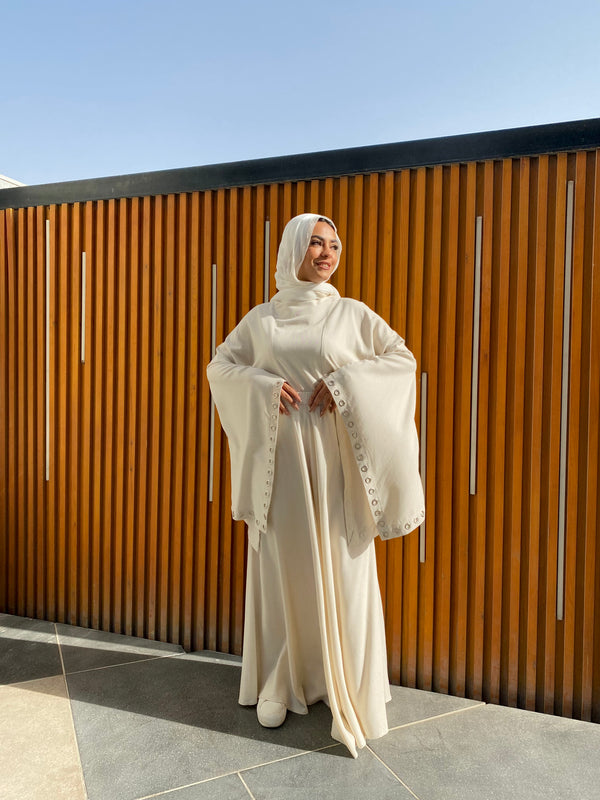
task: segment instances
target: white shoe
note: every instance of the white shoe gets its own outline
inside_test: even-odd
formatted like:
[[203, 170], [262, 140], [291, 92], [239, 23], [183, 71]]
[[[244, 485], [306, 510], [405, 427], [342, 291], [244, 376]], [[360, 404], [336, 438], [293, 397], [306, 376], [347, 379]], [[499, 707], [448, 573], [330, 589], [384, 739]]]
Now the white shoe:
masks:
[[257, 715], [259, 723], [264, 727], [272, 728], [279, 727], [286, 720], [287, 710], [285, 704], [279, 702], [263, 699], [259, 699], [257, 707]]

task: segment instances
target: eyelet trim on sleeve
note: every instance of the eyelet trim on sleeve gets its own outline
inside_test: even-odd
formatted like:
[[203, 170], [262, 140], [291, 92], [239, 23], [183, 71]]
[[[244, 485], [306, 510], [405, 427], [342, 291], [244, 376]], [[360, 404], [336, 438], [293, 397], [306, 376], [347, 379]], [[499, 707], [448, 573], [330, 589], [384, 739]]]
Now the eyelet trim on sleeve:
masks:
[[268, 512], [270, 507], [274, 473], [275, 469], [275, 452], [279, 419], [279, 401], [283, 380], [279, 380], [272, 388], [269, 400], [270, 408], [265, 438], [266, 446], [264, 461], [264, 474], [262, 498], [262, 506], [246, 511], [237, 511], [233, 517], [237, 519], [244, 519], [249, 526], [253, 526], [260, 533], [265, 533], [267, 529]]
[[354, 455], [365, 491], [373, 519], [379, 535], [383, 539], [393, 538], [408, 533], [421, 524], [426, 516], [423, 508], [414, 517], [397, 526], [389, 525], [385, 518], [385, 511], [381, 504], [375, 476], [372, 471], [368, 457], [360, 437], [360, 430], [354, 418], [348, 399], [344, 395], [344, 388], [330, 375], [326, 380], [327, 385], [337, 406], [351, 442]]
[[267, 446], [264, 461], [265, 467], [263, 515], [257, 515], [254, 521], [256, 526], [260, 532], [266, 532], [267, 524], [268, 510], [270, 506], [272, 490], [274, 469], [274, 455], [277, 437], [279, 417], [279, 404], [282, 385], [284, 381], [279, 381], [272, 387], [271, 404], [267, 441]]

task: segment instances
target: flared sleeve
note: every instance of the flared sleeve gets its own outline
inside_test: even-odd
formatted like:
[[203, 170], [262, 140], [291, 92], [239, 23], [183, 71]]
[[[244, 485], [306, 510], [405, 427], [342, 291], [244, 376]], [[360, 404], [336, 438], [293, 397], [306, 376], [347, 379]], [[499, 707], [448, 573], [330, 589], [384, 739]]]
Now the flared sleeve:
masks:
[[338, 427], [343, 427], [345, 434], [338, 434], [345, 480], [345, 514], [349, 542], [356, 533], [362, 541], [378, 534], [383, 540], [407, 534], [420, 525], [425, 517], [424, 495], [419, 469], [419, 444], [415, 421], [416, 391], [416, 361], [401, 337], [373, 312], [363, 305], [367, 316], [362, 324], [370, 329], [362, 337], [368, 344], [371, 354], [346, 364], [326, 375], [325, 381], [334, 399], [339, 415]]
[[249, 365], [255, 361], [251, 323], [247, 316], [219, 347], [207, 370], [211, 391], [223, 428], [227, 436], [231, 460], [232, 518], [247, 522], [249, 541], [254, 549], [258, 549], [260, 533], [265, 531], [272, 491], [279, 412], [279, 398], [284, 379], [263, 369]]

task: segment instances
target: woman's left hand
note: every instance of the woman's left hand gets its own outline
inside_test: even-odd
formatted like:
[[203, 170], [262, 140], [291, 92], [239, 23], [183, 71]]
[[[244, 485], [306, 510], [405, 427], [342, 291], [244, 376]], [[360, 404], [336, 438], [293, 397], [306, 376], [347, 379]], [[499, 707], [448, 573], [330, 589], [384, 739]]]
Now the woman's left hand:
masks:
[[309, 401], [309, 411], [311, 412], [320, 407], [321, 409], [320, 415], [323, 416], [328, 411], [333, 412], [336, 406], [332, 396], [323, 379], [320, 379], [316, 385]]

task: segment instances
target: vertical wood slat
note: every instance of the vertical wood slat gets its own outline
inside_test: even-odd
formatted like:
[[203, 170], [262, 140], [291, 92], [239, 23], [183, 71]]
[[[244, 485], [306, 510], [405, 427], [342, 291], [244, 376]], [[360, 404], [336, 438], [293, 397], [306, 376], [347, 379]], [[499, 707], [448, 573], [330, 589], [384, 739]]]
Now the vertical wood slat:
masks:
[[[569, 370], [568, 403], [567, 472], [566, 509], [564, 555], [565, 594], [561, 644], [562, 660], [560, 673], [561, 684], [560, 710], [566, 716], [572, 716], [574, 702], [575, 672], [576, 615], [581, 611], [578, 599], [577, 574], [577, 557], [580, 517], [579, 494], [583, 471], [580, 467], [580, 459], [585, 444], [581, 439], [581, 426], [583, 422], [582, 388], [585, 378], [582, 368], [582, 358], [585, 346], [585, 337], [583, 328], [585, 243], [585, 229], [583, 225], [573, 225], [573, 235], [570, 349], [570, 362], [575, 368]], [[574, 218], [585, 218], [587, 171], [587, 156], [581, 152], [575, 155]]]
[[45, 474], [46, 480], [49, 480], [50, 474], [50, 298], [51, 294], [50, 287], [50, 270], [51, 226], [50, 221], [48, 218], [45, 223], [45, 231], [46, 235], [45, 240], [45, 286], [46, 290], [45, 305], [45, 399]]
[[186, 277], [186, 318], [188, 323], [185, 332], [187, 337], [185, 370], [187, 379], [184, 416], [186, 421], [187, 434], [184, 438], [184, 449], [183, 460], [186, 466], [185, 474], [182, 529], [181, 567], [182, 573], [181, 608], [182, 624], [181, 640], [184, 648], [191, 649], [193, 636], [193, 597], [194, 575], [193, 571], [195, 543], [194, 536], [195, 490], [197, 465], [196, 461], [199, 382], [198, 357], [199, 284], [200, 257], [198, 232], [199, 228], [200, 208], [199, 196], [195, 193], [190, 199], [187, 229], [180, 225], [180, 237], [188, 236], [188, 270], [182, 269], [182, 261], [179, 268]]
[[476, 495], [477, 479], [477, 423], [479, 357], [481, 318], [481, 256], [482, 238], [483, 216], [477, 216], [475, 223], [475, 277], [474, 288], [473, 333], [472, 344], [473, 348], [471, 382], [471, 418], [470, 441], [470, 483], [469, 490], [471, 495]]
[[36, 511], [36, 486], [39, 476], [36, 454], [36, 391], [35, 358], [36, 316], [35, 311], [37, 278], [36, 271], [36, 262], [34, 256], [36, 239], [35, 226], [35, 208], [27, 208], [26, 213], [26, 264], [25, 268], [26, 294], [26, 341], [25, 346], [26, 368], [26, 434], [27, 438], [26, 473], [24, 477], [26, 481], [27, 527], [26, 564], [25, 605], [28, 616], [35, 616], [36, 600], [35, 592], [36, 558], [35, 535], [37, 530]]
[[565, 262], [563, 327], [561, 421], [560, 448], [559, 523], [558, 544], [557, 607], [556, 614], [559, 621], [564, 620], [564, 573], [566, 513], [567, 473], [568, 402], [569, 384], [569, 367], [571, 324], [572, 259], [573, 236], [574, 182], [569, 180], [567, 192]]
[[65, 421], [65, 430], [64, 443], [67, 457], [66, 470], [68, 492], [63, 493], [69, 509], [66, 515], [68, 544], [66, 555], [66, 597], [65, 620], [71, 624], [76, 624], [79, 617], [79, 601], [80, 591], [79, 578], [80, 540], [78, 534], [79, 506], [81, 496], [79, 488], [80, 462], [79, 464], [80, 442], [79, 438], [81, 406], [79, 399], [80, 388], [81, 324], [81, 205], [76, 203], [66, 211], [70, 218], [70, 236], [66, 244], [68, 252], [68, 273], [66, 277], [68, 308], [68, 319], [66, 340], [68, 368], [65, 384], [67, 417]]
[[[17, 227], [16, 246], [17, 250], [16, 269], [16, 333], [17, 337], [16, 356], [16, 379], [17, 455], [16, 462], [17, 476], [27, 475], [26, 432], [27, 426], [26, 363], [27, 358], [26, 343], [26, 292], [23, 288], [26, 284], [26, 263], [25, 250], [26, 244], [25, 209], [18, 209], [17, 214]], [[22, 479], [17, 478], [18, 527], [20, 534], [16, 543], [16, 556], [17, 560], [16, 581], [17, 601], [20, 606], [26, 605], [26, 579], [28, 518], [31, 512], [27, 505], [26, 482]]]
[[428, 445], [426, 456], [426, 473], [428, 477], [425, 496], [427, 537], [425, 543], [425, 561], [421, 568], [421, 579], [419, 589], [419, 630], [418, 687], [429, 691], [433, 688], [434, 672], [434, 616], [432, 612], [435, 602], [436, 578], [436, 544], [435, 535], [437, 520], [435, 496], [437, 480], [437, 453], [436, 449], [437, 429], [438, 364], [440, 344], [441, 271], [443, 190], [444, 167], [438, 166], [431, 170], [428, 176], [425, 247], [422, 349], [421, 370], [427, 374], [427, 400], [428, 416], [426, 424]]
[[123, 488], [124, 496], [122, 553], [123, 569], [121, 592], [123, 607], [121, 632], [131, 635], [134, 627], [135, 548], [136, 540], [135, 531], [136, 479], [139, 463], [137, 455], [140, 446], [137, 419], [139, 402], [138, 397], [140, 386], [138, 361], [141, 351], [139, 336], [140, 321], [139, 282], [140, 278], [139, 265], [140, 231], [140, 201], [135, 197], [129, 204], [129, 219], [131, 230], [130, 247], [124, 250], [123, 245], [127, 238], [124, 222], [120, 218], [120, 255], [127, 258], [127, 270], [122, 263], [120, 268], [123, 272], [121, 286], [127, 297], [125, 329], [128, 344], [124, 355], [123, 368], [127, 378], [127, 384], [125, 388], [124, 409], [126, 416], [126, 429], [123, 466], [124, 474]]
[[4, 211], [0, 217], [0, 280], [0, 444], [1, 448], [0, 453], [0, 602], [6, 611], [11, 612], [15, 603], [14, 589], [11, 576], [14, 566], [11, 562], [13, 516], [14, 512], [11, 508], [13, 501], [10, 489], [10, 476], [12, 471], [11, 456], [14, 450], [9, 431], [14, 412], [11, 406], [12, 385], [10, 364], [13, 357], [13, 349], [8, 345], [12, 338], [9, 322], [10, 304], [11, 300], [9, 287], [13, 279], [11, 275], [14, 250], [12, 243], [13, 211]]
[[528, 312], [525, 359], [530, 366], [525, 373], [524, 396], [524, 426], [523, 489], [524, 503], [523, 526], [523, 600], [520, 641], [519, 676], [519, 705], [534, 710], [536, 701], [536, 675], [538, 616], [540, 561], [541, 473], [544, 367], [544, 322], [546, 314], [546, 250], [548, 203], [548, 159], [542, 156], [536, 166], [530, 204], [533, 225], [529, 242], [528, 299], [527, 304]]
[[[444, 300], [440, 307], [440, 345], [438, 370], [436, 468], [443, 474], [450, 475], [453, 471], [453, 434], [456, 350], [455, 346], [457, 294], [459, 217], [458, 210], [460, 172], [458, 165], [452, 165], [448, 170], [443, 188], [442, 201], [442, 218], [441, 273], [440, 293]], [[452, 559], [453, 503], [453, 481], [436, 481], [436, 536], [435, 574], [436, 596], [434, 611], [434, 663], [433, 690], [445, 693], [449, 691], [451, 678], [450, 673], [451, 642], [452, 576], [455, 566]]]
[[508, 335], [509, 281], [511, 257], [510, 248], [512, 181], [512, 163], [505, 162], [499, 165], [498, 190], [494, 192], [496, 204], [494, 214], [497, 230], [494, 245], [494, 262], [492, 268], [492, 305], [490, 323], [491, 327], [490, 338], [493, 344], [490, 350], [491, 369], [489, 395], [491, 400], [488, 410], [489, 439], [488, 498], [488, 536], [489, 550], [486, 555], [485, 598], [486, 634], [484, 645], [484, 667], [485, 699], [496, 703], [501, 702], [501, 685], [502, 620], [503, 616], [502, 595], [504, 575], [503, 562], [504, 504], [506, 411], [507, 391], [506, 387]]
[[470, 508], [469, 579], [470, 588], [467, 651], [467, 671], [466, 694], [477, 699], [482, 699], [484, 692], [484, 664], [485, 652], [481, 644], [484, 640], [486, 588], [485, 584], [487, 523], [488, 424], [487, 415], [489, 405], [488, 400], [490, 349], [490, 330], [492, 299], [492, 279], [494, 216], [494, 163], [488, 162], [479, 166], [479, 205], [476, 212], [482, 217], [480, 303], [480, 322], [478, 334], [477, 395], [471, 398], [471, 407], [477, 403], [476, 422], [477, 460], [475, 464], [477, 494], [471, 498]]
[[476, 165], [472, 163], [462, 168], [460, 177], [459, 224], [457, 271], [456, 348], [455, 384], [453, 433], [454, 445], [454, 454], [452, 556], [454, 567], [452, 574], [452, 598], [451, 603], [452, 633], [450, 659], [450, 692], [464, 696], [466, 685], [468, 597], [469, 589], [469, 516], [470, 420], [464, 409], [470, 408], [471, 398], [472, 341], [475, 256], [474, 225], [460, 224], [460, 219], [475, 220], [476, 196]]
[[136, 471], [136, 496], [133, 534], [136, 566], [134, 575], [135, 587], [133, 594], [133, 633], [138, 636], [150, 636], [148, 613], [148, 560], [150, 544], [148, 534], [149, 511], [148, 494], [151, 481], [150, 474], [150, 461], [152, 450], [151, 432], [152, 418], [152, 383], [151, 378], [152, 354], [152, 322], [154, 309], [152, 303], [153, 280], [152, 249], [153, 204], [147, 196], [142, 202], [140, 234], [141, 238], [140, 263], [139, 317], [140, 321], [138, 364], [139, 368], [138, 388], [139, 406], [137, 436], [139, 447], [136, 456], [138, 467]]
[[[79, 614], [80, 624], [86, 627], [90, 626], [90, 592], [92, 556], [90, 545], [90, 510], [92, 506], [91, 476], [92, 444], [92, 366], [89, 358], [93, 358], [92, 339], [92, 317], [93, 311], [91, 273], [94, 265], [92, 260], [93, 250], [93, 204], [87, 202], [84, 207], [83, 218], [82, 246], [86, 255], [85, 287], [85, 299], [82, 303], [82, 312], [84, 303], [87, 310], [84, 319], [85, 326], [83, 334], [88, 347], [88, 361], [81, 364], [80, 405], [80, 444], [78, 456], [80, 461], [79, 482], [80, 497], [78, 526], [80, 542], [79, 555], [79, 566], [80, 601]], [[90, 254], [89, 263], [86, 254]]]
[[[219, 428], [215, 430], [214, 498], [209, 504], [209, 395], [204, 370], [211, 353], [211, 264], [219, 264], [216, 343], [269, 290], [282, 228], [291, 214], [316, 208], [336, 219], [344, 244], [343, 262], [334, 280], [343, 293], [367, 301], [406, 337], [428, 379], [429, 416], [419, 420], [427, 435], [427, 537], [423, 564], [417, 536], [377, 546], [392, 679], [396, 682], [589, 719], [600, 720], [598, 544], [597, 538], [599, 358], [598, 309], [598, 155], [581, 153], [388, 173], [175, 196], [80, 204], [0, 214], [0, 424], [0, 555], [6, 554], [0, 576], [1, 609], [183, 643], [187, 647], [241, 651], [245, 545], [243, 527], [230, 521], [227, 445]], [[557, 604], [558, 434], [567, 178], [575, 181], [572, 318], [576, 320], [570, 357], [564, 623], [547, 610]], [[479, 351], [474, 350], [475, 216], [484, 217], [481, 239], [481, 321]], [[477, 495], [469, 495], [470, 405], [477, 407]], [[35, 280], [44, 273], [46, 216], [50, 227], [47, 280]], [[43, 447], [45, 408], [50, 420], [50, 449]], [[471, 376], [472, 354], [480, 368], [476, 397]], [[80, 324], [88, 345], [85, 361], [80, 358]], [[44, 329], [44, 295], [49, 295], [48, 336]], [[51, 381], [43, 380], [46, 346]], [[79, 267], [86, 252], [85, 288]], [[46, 454], [50, 480], [44, 480]]]

